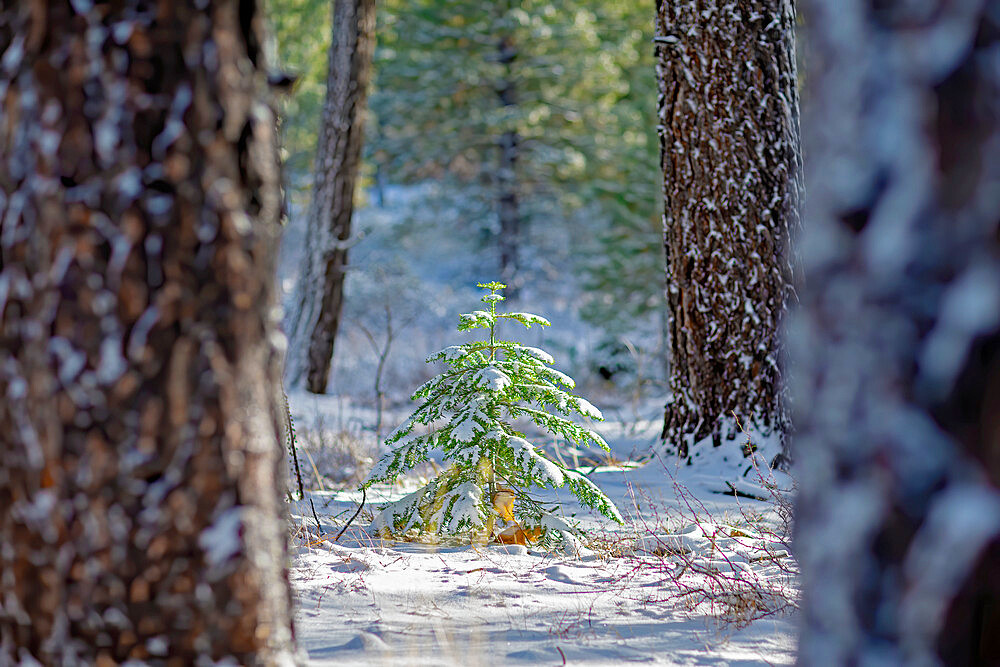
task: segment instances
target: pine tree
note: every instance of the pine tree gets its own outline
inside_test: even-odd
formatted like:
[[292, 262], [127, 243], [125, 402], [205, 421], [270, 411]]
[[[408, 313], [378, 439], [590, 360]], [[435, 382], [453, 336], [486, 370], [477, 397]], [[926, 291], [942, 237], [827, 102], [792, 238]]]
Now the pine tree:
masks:
[[325, 393], [342, 312], [344, 282], [347, 265], [347, 244], [350, 237], [356, 186], [359, 174], [367, 95], [374, 46], [375, 0], [334, 0], [326, 98], [321, 120], [316, 160], [314, 164], [315, 180], [307, 221], [306, 262], [298, 277], [290, 320], [290, 342], [285, 375], [290, 386], [304, 385], [312, 393]]
[[280, 227], [273, 115], [259, 99], [265, 81], [259, 5], [247, 0], [148, 2], [126, 0], [116, 3], [66, 2], [5, 3], [0, 15], [0, 420], [0, 665], [155, 664], [279, 664], [292, 660], [292, 610], [286, 574], [280, 407], [280, 355], [274, 346], [273, 253]]
[[[496, 326], [503, 321], [515, 321], [529, 328], [533, 325], [550, 326], [546, 319], [526, 312], [497, 312], [504, 283], [479, 284], [490, 292], [481, 300], [490, 308], [460, 315], [458, 331], [478, 329], [490, 332], [486, 339], [446, 348], [426, 358], [428, 363], [443, 360], [450, 368], [428, 381], [413, 394], [413, 400], [423, 399], [418, 409], [385, 440], [392, 448], [373, 468], [364, 486], [395, 480], [400, 474], [427, 460], [430, 450], [440, 449], [448, 469], [421, 489], [384, 508], [373, 524], [386, 536], [417, 532], [492, 538], [498, 518], [514, 522], [510, 533], [542, 543], [573, 539], [574, 527], [530, 496], [529, 489], [534, 486], [553, 488], [567, 486], [584, 504], [621, 523], [616, 507], [588, 478], [539, 452], [514, 425], [518, 419], [528, 420], [541, 430], [579, 445], [594, 444], [606, 450], [607, 444], [599, 434], [566, 418], [573, 414], [601, 421], [601, 413], [586, 400], [568, 393], [574, 386], [573, 379], [551, 367], [553, 358], [542, 350], [497, 338]], [[415, 433], [420, 425], [430, 427], [426, 433]]]
[[662, 438], [666, 446], [684, 456], [692, 445], [711, 435], [716, 445], [738, 433], [732, 415], [764, 432], [784, 433], [788, 423], [783, 398], [780, 323], [793, 293], [789, 234], [799, 226], [800, 171], [797, 86], [794, 41], [795, 14], [792, 0], [722, 1], [658, 0], [657, 34], [661, 152], [665, 204], [664, 227], [670, 345], [670, 402], [666, 405]]
[[800, 664], [1000, 665], [1000, 280], [1000, 87], [996, 57], [1000, 50], [1000, 20], [995, 3], [941, 4], [933, 8], [871, 1], [810, 0], [803, 3], [806, 27], [808, 104], [804, 114], [809, 202], [800, 248], [805, 279], [799, 308], [789, 323], [797, 469], [796, 548], [803, 576]]

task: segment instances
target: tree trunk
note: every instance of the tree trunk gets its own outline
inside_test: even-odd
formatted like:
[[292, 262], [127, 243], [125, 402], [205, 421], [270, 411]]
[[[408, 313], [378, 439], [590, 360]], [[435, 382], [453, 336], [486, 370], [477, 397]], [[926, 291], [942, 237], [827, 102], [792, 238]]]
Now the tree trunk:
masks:
[[295, 294], [295, 309], [291, 314], [291, 331], [286, 376], [291, 386], [304, 384], [311, 393], [325, 393], [342, 312], [344, 283], [356, 187], [360, 166], [365, 114], [375, 36], [375, 0], [333, 0], [332, 40], [329, 55], [326, 98], [319, 133], [312, 200], [307, 218], [306, 263], [299, 277]]
[[809, 216], [800, 245], [805, 274], [801, 312], [791, 320], [789, 345], [795, 376], [795, 454], [800, 465], [796, 539], [803, 586], [802, 664], [1000, 664], [1000, 324], [1000, 92], [996, 56], [1000, 46], [1000, 22], [994, 2], [936, 3], [932, 6], [864, 0], [809, 0], [805, 6], [809, 49], [808, 162]]
[[660, 134], [665, 206], [664, 223], [670, 343], [670, 400], [666, 407], [662, 438], [667, 449], [686, 456], [691, 445], [711, 434], [716, 444], [735, 435], [732, 413], [766, 433], [773, 430], [783, 434], [787, 423], [782, 396], [780, 322], [792, 295], [788, 235], [799, 224], [800, 168], [794, 36], [795, 13], [792, 0], [751, 0], [737, 3], [719, 0], [658, 0], [657, 34]]
[[[504, 293], [507, 299], [516, 299], [519, 291], [518, 258], [521, 230], [521, 216], [517, 188], [517, 164], [520, 140], [517, 132], [512, 129], [503, 133], [499, 139], [498, 200], [498, 215], [500, 226], [499, 246], [501, 282], [507, 285]], [[517, 50], [512, 38], [504, 36], [498, 43], [498, 60], [503, 67], [504, 77], [497, 89], [501, 108], [506, 109], [517, 106], [516, 91], [513, 75], [513, 63], [517, 56]]]
[[21, 2], [0, 13], [0, 396], [0, 664], [110, 664], [132, 659], [145, 662], [272, 664], [290, 661], [293, 654], [283, 512], [279, 355], [273, 345], [273, 272], [280, 203], [272, 114], [258, 99], [264, 78], [260, 52], [262, 17], [252, 0], [176, 1], [157, 5], [130, 0], [116, 3]]

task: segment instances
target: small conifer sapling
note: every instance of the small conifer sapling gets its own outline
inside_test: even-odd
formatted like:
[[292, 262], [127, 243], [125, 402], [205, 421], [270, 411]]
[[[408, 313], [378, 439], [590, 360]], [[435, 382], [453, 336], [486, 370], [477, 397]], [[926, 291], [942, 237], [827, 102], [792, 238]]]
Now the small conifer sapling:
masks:
[[575, 527], [529, 494], [533, 487], [568, 487], [581, 502], [620, 524], [622, 520], [617, 508], [586, 476], [553, 460], [537, 449], [514, 424], [529, 421], [546, 433], [578, 445], [609, 447], [599, 434], [569, 419], [575, 414], [590, 420], [603, 420], [600, 412], [589, 402], [568, 392], [576, 385], [570, 377], [552, 368], [553, 358], [542, 350], [497, 338], [497, 325], [504, 320], [518, 322], [530, 329], [531, 325], [549, 326], [547, 319], [525, 312], [496, 312], [504, 284], [495, 282], [478, 285], [490, 292], [482, 298], [488, 309], [460, 315], [458, 331], [481, 329], [489, 333], [486, 339], [449, 347], [429, 356], [426, 362], [443, 361], [449, 368], [421, 386], [411, 398], [422, 403], [385, 441], [391, 448], [374, 467], [363, 487], [393, 480], [426, 459], [432, 450], [441, 450], [446, 468], [440, 475], [409, 496], [383, 507], [373, 525], [384, 537], [424, 534], [538, 543], [574, 542]]

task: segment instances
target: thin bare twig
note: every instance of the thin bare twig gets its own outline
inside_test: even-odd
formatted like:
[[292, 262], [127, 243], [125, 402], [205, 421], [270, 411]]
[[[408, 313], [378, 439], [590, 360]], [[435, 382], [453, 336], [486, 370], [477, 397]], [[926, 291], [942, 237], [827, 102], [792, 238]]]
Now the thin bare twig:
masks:
[[366, 501], [366, 489], [362, 486], [362, 500], [358, 507], [357, 511], [354, 514], [348, 521], [334, 539], [335, 542], [339, 540], [339, 539], [347, 529], [360, 513]]
[[290, 406], [287, 395], [283, 390], [283, 392], [286, 414], [288, 434], [288, 443], [292, 456], [297, 479], [299, 495], [298, 500], [303, 500], [305, 496], [302, 476], [297, 454], [297, 444], [296, 435], [293, 422], [290, 411]]
[[319, 533], [322, 533], [322, 527], [318, 518], [311, 496], [309, 500], [314, 519], [316, 522]]

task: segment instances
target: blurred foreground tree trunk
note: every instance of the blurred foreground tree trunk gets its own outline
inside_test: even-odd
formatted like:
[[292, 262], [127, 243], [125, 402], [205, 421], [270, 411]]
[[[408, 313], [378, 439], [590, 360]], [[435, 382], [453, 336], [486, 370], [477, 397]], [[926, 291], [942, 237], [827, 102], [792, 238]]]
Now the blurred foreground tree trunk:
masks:
[[666, 406], [662, 439], [667, 450], [686, 456], [691, 446], [710, 435], [716, 445], [738, 433], [733, 414], [765, 435], [774, 432], [783, 438], [787, 422], [782, 385], [780, 323], [792, 294], [788, 233], [799, 226], [800, 164], [794, 35], [795, 15], [793, 0], [722, 1], [658, 0], [656, 37], [661, 153], [665, 201], [664, 228], [670, 344], [670, 400]]
[[809, 214], [800, 245], [805, 279], [800, 310], [791, 320], [789, 333], [799, 487], [795, 540], [804, 583], [800, 664], [804, 665], [903, 664], [1000, 665], [1000, 168], [1000, 13], [991, 2], [885, 3], [872, 0], [810, 0], [804, 4], [809, 52], [807, 135]]
[[325, 393], [342, 312], [345, 272], [347, 266], [355, 192], [360, 168], [365, 115], [375, 39], [375, 0], [333, 0], [332, 37], [329, 54], [326, 99], [320, 123], [312, 199], [308, 213], [305, 260], [296, 285], [293, 310], [290, 314], [290, 342], [285, 376], [290, 386], [302, 386], [312, 393]]
[[280, 206], [273, 114], [259, 99], [265, 79], [261, 58], [262, 16], [253, 0], [180, 0], [156, 4], [129, 0], [117, 3], [9, 2], [0, 13], [0, 456], [0, 664], [114, 664], [131, 659], [142, 662], [286, 664], [293, 659], [290, 594], [287, 586], [280, 406], [280, 355], [274, 345], [274, 258]]

